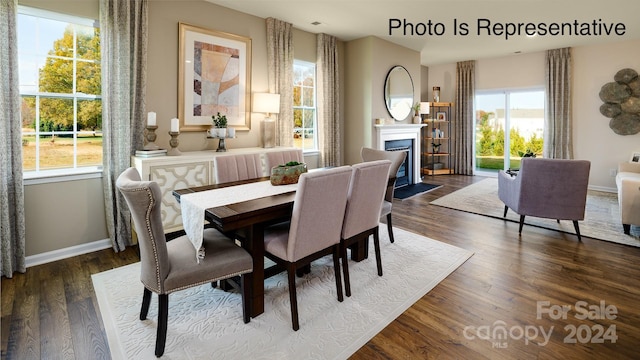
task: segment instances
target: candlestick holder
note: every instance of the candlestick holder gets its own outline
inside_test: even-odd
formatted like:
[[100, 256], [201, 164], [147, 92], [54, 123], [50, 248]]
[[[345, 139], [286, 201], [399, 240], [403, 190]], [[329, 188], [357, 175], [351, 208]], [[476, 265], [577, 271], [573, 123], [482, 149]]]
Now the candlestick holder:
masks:
[[169, 144], [170, 144], [171, 148], [168, 150], [167, 155], [172, 156], [176, 156], [181, 155], [181, 153], [178, 149], [179, 142], [178, 138], [179, 132], [171, 132], [170, 130], [169, 134], [171, 137]]
[[157, 126], [151, 126], [147, 125], [146, 130], [147, 128], [146, 138], [147, 142], [142, 149], [147, 150], [158, 150], [159, 146], [154, 143], [157, 137], [155, 133], [156, 128], [157, 130]]

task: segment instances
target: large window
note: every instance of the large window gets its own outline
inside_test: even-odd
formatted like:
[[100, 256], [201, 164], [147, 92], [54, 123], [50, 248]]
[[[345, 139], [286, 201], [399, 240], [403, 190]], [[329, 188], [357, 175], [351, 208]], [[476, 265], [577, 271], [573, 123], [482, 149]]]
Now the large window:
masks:
[[99, 30], [94, 21], [20, 6], [18, 17], [19, 88], [22, 100], [21, 108], [22, 124], [23, 166], [25, 173], [35, 173], [54, 170], [69, 172], [82, 168], [99, 168], [102, 164], [102, 123], [100, 45]]
[[519, 169], [521, 157], [534, 155], [541, 158], [543, 147], [544, 115], [544, 90], [528, 90], [522, 91], [480, 92], [476, 96], [475, 100], [476, 114], [476, 153], [475, 162], [477, 171], [488, 171], [493, 172], [503, 169]]
[[294, 146], [302, 149], [306, 151], [318, 149], [317, 141], [316, 92], [315, 69], [315, 64], [296, 60], [294, 62], [294, 70], [293, 83], [294, 81], [293, 96], [294, 128], [293, 139], [294, 137]]

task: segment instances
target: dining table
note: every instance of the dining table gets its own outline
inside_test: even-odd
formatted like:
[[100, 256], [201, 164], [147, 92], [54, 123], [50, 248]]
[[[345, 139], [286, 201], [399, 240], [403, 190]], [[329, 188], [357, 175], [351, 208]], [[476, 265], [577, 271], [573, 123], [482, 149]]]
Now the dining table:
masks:
[[[290, 186], [277, 194], [264, 196], [257, 193], [252, 197], [244, 191], [240, 201], [228, 201], [223, 205], [209, 207], [205, 205], [203, 219], [208, 222], [208, 226], [212, 226], [224, 233], [239, 239], [242, 247], [251, 254], [253, 261], [253, 271], [249, 277], [250, 294], [250, 314], [252, 318], [264, 313], [264, 280], [284, 270], [276, 267], [265, 268], [264, 256], [265, 252], [264, 241], [264, 231], [266, 227], [281, 222], [290, 220], [294, 203], [296, 186]], [[179, 202], [185, 195], [198, 194], [197, 197], [202, 198], [208, 192], [217, 191], [219, 195], [223, 191], [237, 190], [248, 184], [262, 182], [269, 182], [270, 176], [253, 179], [226, 183], [201, 186], [174, 190], [173, 194]], [[365, 242], [351, 246], [351, 258], [356, 261], [360, 261], [366, 258], [367, 247]], [[259, 186], [269, 186], [264, 183]]]

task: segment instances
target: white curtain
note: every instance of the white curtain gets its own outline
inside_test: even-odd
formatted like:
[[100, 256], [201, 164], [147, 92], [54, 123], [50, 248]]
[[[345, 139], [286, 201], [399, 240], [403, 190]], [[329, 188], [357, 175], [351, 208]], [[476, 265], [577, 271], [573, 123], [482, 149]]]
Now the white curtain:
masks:
[[453, 165], [455, 174], [469, 175], [473, 175], [474, 171], [473, 161], [474, 155], [474, 140], [475, 122], [474, 109], [475, 87], [475, 61], [457, 62], [456, 81], [455, 114], [453, 125], [454, 127], [454, 157]]
[[546, 56], [546, 80], [545, 103], [545, 129], [544, 134], [543, 157], [547, 158], [568, 159], [573, 159], [572, 129], [571, 90], [571, 76], [572, 69], [570, 48], [548, 50]]
[[0, 207], [0, 217], [1, 275], [11, 278], [14, 272], [25, 272], [25, 231], [24, 198], [21, 138], [22, 140], [20, 107], [21, 101], [19, 91], [17, 41], [17, 0], [0, 0], [0, 66]]
[[277, 117], [276, 124], [277, 134], [276, 145], [281, 146], [293, 146], [293, 66], [294, 58], [293, 49], [292, 24], [272, 18], [266, 18], [267, 34], [267, 59], [269, 92], [280, 94], [280, 111]]
[[318, 140], [321, 159], [321, 166], [340, 166], [341, 146], [339, 115], [339, 99], [340, 95], [339, 78], [339, 64], [337, 44], [337, 38], [326, 34], [317, 34], [317, 112]]
[[148, 7], [148, 0], [100, 0], [100, 13], [102, 65], [103, 129], [103, 181], [108, 231], [114, 251], [121, 251], [131, 244], [131, 236], [130, 213], [124, 199], [115, 186], [116, 178], [130, 166], [130, 156], [143, 147], [144, 126], [146, 74]]

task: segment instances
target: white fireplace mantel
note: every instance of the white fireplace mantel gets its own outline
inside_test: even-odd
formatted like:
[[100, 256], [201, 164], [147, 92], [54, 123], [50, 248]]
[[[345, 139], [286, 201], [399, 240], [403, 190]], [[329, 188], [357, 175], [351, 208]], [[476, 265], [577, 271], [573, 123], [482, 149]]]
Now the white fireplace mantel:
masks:
[[413, 141], [414, 148], [413, 155], [413, 169], [412, 184], [421, 182], [420, 163], [421, 146], [420, 137], [420, 131], [422, 127], [427, 126], [427, 124], [386, 124], [382, 125], [374, 125], [376, 132], [374, 148], [381, 150], [385, 150], [385, 141], [412, 139]]

